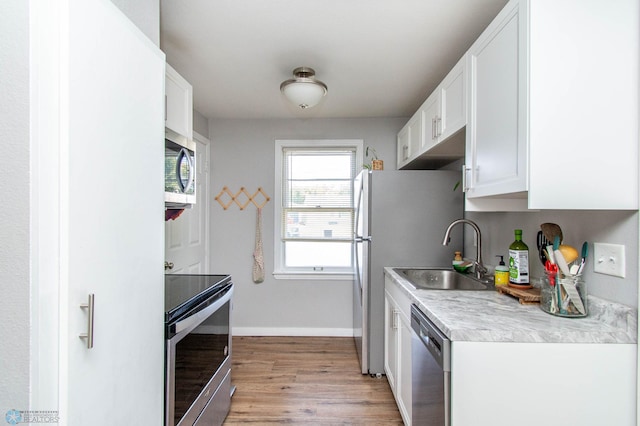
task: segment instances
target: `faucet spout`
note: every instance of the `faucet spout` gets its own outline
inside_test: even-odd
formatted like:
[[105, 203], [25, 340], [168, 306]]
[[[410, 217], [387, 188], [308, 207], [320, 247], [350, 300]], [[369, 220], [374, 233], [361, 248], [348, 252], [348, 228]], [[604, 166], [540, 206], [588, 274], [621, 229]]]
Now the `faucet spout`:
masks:
[[459, 224], [463, 224], [465, 223], [471, 226], [475, 232], [477, 241], [475, 266], [474, 267], [476, 278], [481, 279], [483, 278], [487, 271], [483, 264], [481, 250], [482, 252], [481, 245], [482, 247], [481, 238], [481, 232], [477, 224], [471, 220], [465, 219], [459, 219], [453, 221], [446, 229], [442, 245], [448, 245], [450, 241], [450, 235], [452, 228]]

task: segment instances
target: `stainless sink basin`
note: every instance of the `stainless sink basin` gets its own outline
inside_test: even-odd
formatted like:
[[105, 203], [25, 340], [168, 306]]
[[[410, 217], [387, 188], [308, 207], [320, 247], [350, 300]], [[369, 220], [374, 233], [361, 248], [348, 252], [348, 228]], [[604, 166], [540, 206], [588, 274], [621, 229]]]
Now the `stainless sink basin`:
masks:
[[490, 276], [480, 281], [473, 276], [460, 273], [453, 270], [438, 268], [394, 268], [394, 271], [407, 280], [417, 289], [440, 290], [492, 290], [494, 287]]

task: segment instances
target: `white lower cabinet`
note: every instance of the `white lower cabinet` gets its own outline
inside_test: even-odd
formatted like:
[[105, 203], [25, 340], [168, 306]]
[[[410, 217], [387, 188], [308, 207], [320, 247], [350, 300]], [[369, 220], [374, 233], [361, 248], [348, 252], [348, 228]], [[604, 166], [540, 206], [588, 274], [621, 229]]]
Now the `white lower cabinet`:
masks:
[[412, 392], [411, 381], [411, 347], [412, 333], [410, 321], [410, 312], [411, 300], [391, 281], [387, 277], [385, 285], [385, 312], [384, 367], [387, 378], [405, 425], [411, 425], [411, 396]]
[[597, 426], [606, 425], [629, 426], [636, 425], [636, 363], [637, 345], [631, 344], [471, 342], [452, 342], [451, 385], [451, 426], [540, 426], [564, 426], [568, 425]]

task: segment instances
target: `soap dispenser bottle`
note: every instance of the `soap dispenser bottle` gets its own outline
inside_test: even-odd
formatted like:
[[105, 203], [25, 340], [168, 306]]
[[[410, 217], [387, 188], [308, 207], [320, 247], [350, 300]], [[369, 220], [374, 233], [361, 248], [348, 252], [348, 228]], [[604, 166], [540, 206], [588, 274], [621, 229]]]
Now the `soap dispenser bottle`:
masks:
[[500, 258], [499, 265], [495, 267], [494, 279], [494, 283], [496, 286], [503, 285], [508, 285], [509, 281], [509, 268], [506, 266], [502, 255], [495, 255]]

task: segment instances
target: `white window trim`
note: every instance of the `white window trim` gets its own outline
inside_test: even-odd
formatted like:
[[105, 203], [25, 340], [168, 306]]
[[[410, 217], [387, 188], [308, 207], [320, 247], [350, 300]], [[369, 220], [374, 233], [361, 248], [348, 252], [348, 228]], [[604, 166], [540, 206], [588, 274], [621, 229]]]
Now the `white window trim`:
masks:
[[364, 142], [362, 139], [348, 139], [306, 140], [297, 139], [299, 140], [275, 140], [275, 180], [274, 203], [274, 270], [273, 275], [275, 279], [310, 280], [351, 280], [354, 275], [330, 270], [309, 272], [299, 270], [287, 269], [283, 267], [283, 245], [281, 240], [282, 230], [281, 210], [282, 190], [282, 175], [283, 159], [282, 152], [283, 148], [312, 146], [317, 147], [356, 147], [356, 170], [358, 164], [363, 164], [364, 154], [363, 156]]

